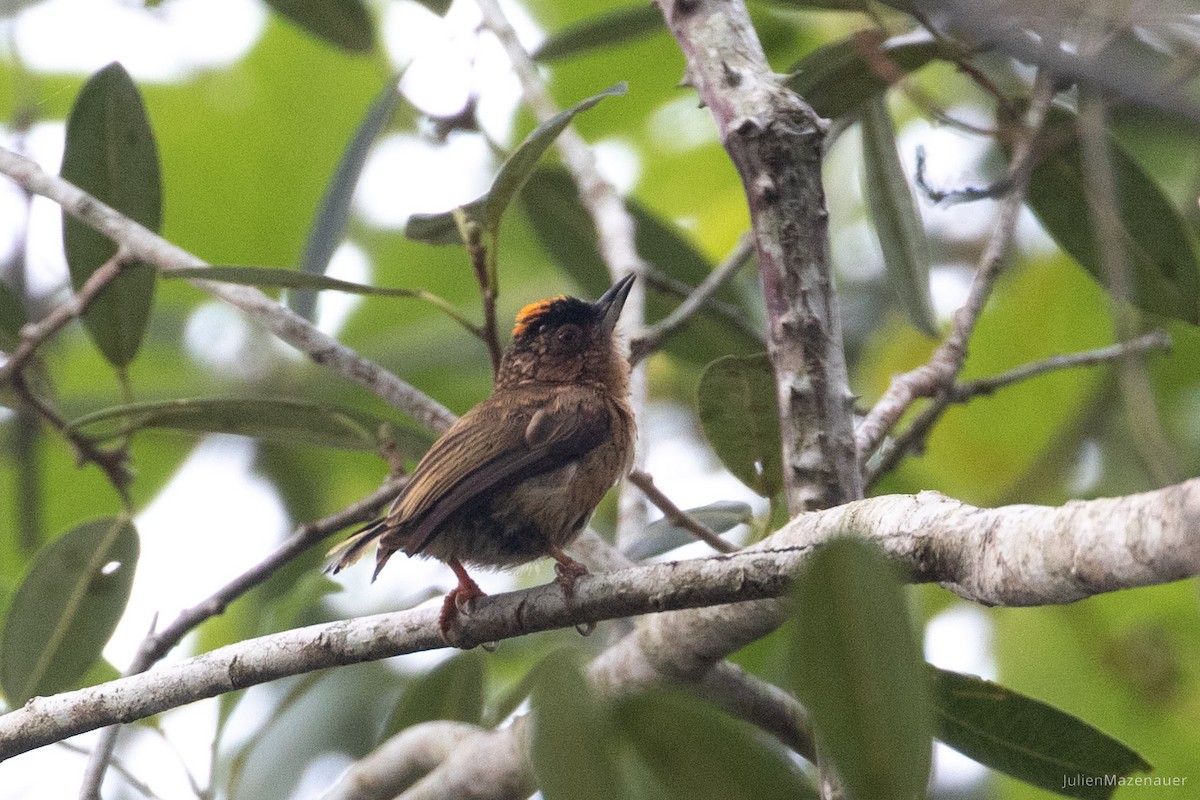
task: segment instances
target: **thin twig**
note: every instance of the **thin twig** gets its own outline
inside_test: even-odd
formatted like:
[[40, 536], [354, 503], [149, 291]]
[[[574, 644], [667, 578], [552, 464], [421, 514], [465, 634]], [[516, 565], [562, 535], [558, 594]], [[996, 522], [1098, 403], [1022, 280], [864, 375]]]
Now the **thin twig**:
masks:
[[115, 278], [131, 260], [122, 248], [118, 248], [117, 253], [93, 272], [79, 289], [71, 298], [57, 306], [39, 322], [25, 325], [20, 332], [20, 341], [7, 362], [0, 367], [0, 384], [11, 379], [42, 343], [72, 320], [82, 315], [96, 295]]
[[[762, 332], [758, 330], [747, 320], [745, 311], [734, 305], [710, 296], [704, 302], [704, 308], [718, 314], [752, 338], [766, 345]], [[697, 288], [676, 279], [654, 268], [648, 267], [642, 271], [642, 276], [648, 285], [662, 292], [672, 294], [685, 300], [693, 295]]]
[[882, 449], [878, 463], [868, 467], [866, 474], [868, 485], [872, 485], [880, 478], [892, 470], [909, 454], [920, 451], [930, 431], [950, 405], [965, 403], [976, 397], [989, 395], [1000, 389], [1059, 370], [1094, 366], [1110, 362], [1123, 360], [1134, 354], [1147, 353], [1156, 350], [1169, 351], [1173, 342], [1164, 331], [1156, 330], [1134, 339], [1106, 347], [1074, 353], [1058, 355], [1026, 364], [994, 376], [956, 384], [951, 389], [936, 396], [916, 416], [905, 431]]
[[629, 482], [638, 487], [653, 504], [661, 510], [670, 522], [690, 532], [719, 552], [726, 553], [733, 552], [739, 549], [737, 546], [723, 539], [715, 532], [688, 513], [680, 508], [663, 493], [654, 483], [652, 476], [640, 470], [632, 470], [628, 477]]
[[1008, 175], [1012, 185], [1009, 194], [999, 202], [996, 221], [970, 289], [966, 303], [956, 312], [951, 331], [926, 364], [911, 371], [894, 377], [886, 391], [858, 427], [856, 437], [860, 464], [864, 464], [876, 450], [885, 436], [918, 398], [934, 396], [951, 386], [964, 365], [971, 337], [1002, 268], [1013, 239], [1037, 151], [1036, 143], [1050, 108], [1054, 93], [1051, 78], [1040, 72], [1035, 81], [1026, 134], [1016, 144]]
[[[403, 484], [403, 479], [388, 481], [370, 495], [329, 516], [302, 525], [270, 555], [196, 605], [184, 610], [169, 626], [156, 633], [152, 631], [142, 642], [131, 664], [122, 674], [127, 677], [146, 671], [169, 652], [190, 632], [206, 620], [223, 612], [230, 603], [266, 581], [281, 567], [336, 530], [367, 520], [379, 511], [381, 506], [393, 499]], [[104, 730], [88, 765], [81, 797], [99, 797], [99, 790], [120, 729], [116, 724]]]
[[[366, 388], [388, 403], [434, 431], [444, 431], [456, 419], [449, 410], [398, 377], [319, 330], [307, 320], [283, 306], [256, 288], [200, 279], [188, 279], [192, 285], [237, 308], [282, 340], [304, 353], [315, 362]], [[70, 183], [45, 171], [34, 162], [0, 146], [0, 174], [6, 175], [27, 191], [44, 196], [60, 205], [65, 211], [120, 245], [130, 258], [146, 262], [165, 272], [184, 267], [206, 267], [211, 266], [194, 255], [171, 243]]]
[[488, 348], [494, 378], [498, 375], [502, 354], [498, 336], [496, 309], [498, 276], [495, 268], [496, 242], [494, 236], [489, 244], [484, 242], [482, 226], [468, 217], [463, 208], [456, 208], [453, 213], [455, 222], [465, 246], [480, 292], [484, 322], [477, 332]]
[[717, 290], [746, 265], [754, 255], [754, 242], [751, 234], [745, 234], [725, 260], [702, 281], [673, 311], [661, 320], [645, 329], [642, 334], [630, 342], [630, 361], [635, 364], [659, 349], [666, 340], [672, 336], [703, 308]]

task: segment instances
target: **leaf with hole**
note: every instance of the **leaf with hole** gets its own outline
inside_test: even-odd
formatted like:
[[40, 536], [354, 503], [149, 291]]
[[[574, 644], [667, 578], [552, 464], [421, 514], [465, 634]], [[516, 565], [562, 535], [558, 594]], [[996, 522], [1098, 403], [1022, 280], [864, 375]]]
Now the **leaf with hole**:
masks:
[[1043, 789], [1083, 800], [1105, 800], [1113, 796], [1120, 778], [1151, 769], [1151, 765], [1129, 747], [1070, 714], [984, 679], [930, 667], [926, 667], [932, 679], [936, 738], [982, 764]]
[[796, 581], [791, 619], [790, 662], [791, 688], [810, 711], [818, 741], [852, 796], [877, 800], [909, 800], [924, 794], [931, 764], [932, 720], [927, 680], [918, 640], [912, 629], [897, 571], [877, 547], [858, 539], [843, 536], [820, 548]]
[[641, 3], [636, 5], [614, 9], [586, 19], [549, 35], [531, 55], [536, 61], [549, 62], [637, 40], [653, 33], [666, 31], [662, 13], [655, 4]]
[[13, 598], [0, 642], [0, 685], [11, 707], [18, 707], [32, 697], [49, 695], [73, 687], [98, 659], [126, 606], [139, 553], [137, 532], [127, 517], [100, 519], [80, 525], [48, 544], [39, 552]]
[[165, 429], [201, 433], [224, 433], [248, 436], [288, 444], [302, 444], [341, 449], [375, 451], [386, 436], [407, 458], [419, 458], [431, 443], [430, 437], [409, 422], [382, 419], [361, 411], [305, 401], [231, 398], [193, 398], [119, 406], [90, 413], [73, 421], [71, 429], [100, 440], [125, 437], [145, 429]]
[[[540, 159], [575, 116], [593, 107], [606, 97], [626, 94], [628, 86], [622, 82], [563, 111], [537, 126], [504, 162], [486, 193], [481, 197], [461, 207], [469, 220], [476, 222], [485, 230], [497, 231], [501, 218], [508, 205], [535, 169]], [[462, 243], [452, 210], [435, 214], [414, 214], [407, 223], [405, 233], [410, 239], [436, 244], [449, 244]]]
[[[322, 197], [300, 258], [299, 271], [306, 274], [324, 275], [336, 249], [342, 240], [349, 217], [351, 202], [368, 155], [376, 141], [392, 120], [401, 97], [398, 85], [400, 75], [394, 75], [373, 102], [348, 143]], [[288, 306], [309, 320], [313, 319], [316, 299], [312, 291], [302, 290], [288, 294]]]
[[[1130, 302], [1141, 310], [1185, 321], [1193, 325], [1200, 324], [1200, 264], [1197, 260], [1195, 242], [1181, 216], [1154, 181], [1125, 150], [1121, 143], [1110, 136], [1109, 147], [1120, 224], [1115, 232], [1121, 238], [1124, 261], [1129, 265]], [[1102, 286], [1110, 287], [1089, 212], [1089, 190], [1075, 116], [1067, 109], [1055, 108], [1048, 118], [1049, 141], [1058, 141], [1060, 146], [1036, 162], [1031, 172], [1027, 201], [1039, 221], [1056, 243], [1090, 273]]]
[[479, 725], [482, 719], [484, 696], [485, 662], [479, 653], [473, 651], [459, 654], [438, 665], [425, 674], [412, 678], [393, 710], [385, 730], [385, 739], [415, 724], [435, 720], [450, 720]]
[[763, 497], [772, 498], [782, 489], [781, 438], [773, 369], [766, 352], [746, 357], [726, 356], [710, 363], [701, 377], [698, 390], [698, 409], [701, 426], [711, 446], [726, 468], [751, 489]]
[[[635, 561], [657, 556], [698, 540], [695, 534], [664, 517], [648, 524], [641, 535], [624, 549], [625, 555]], [[750, 521], [753, 511], [748, 504], [736, 501], [719, 501], [705, 506], [686, 510], [688, 514], [718, 535]]]
[[860, 113], [864, 167], [863, 176], [863, 192], [882, 252], [886, 271], [890, 282], [899, 296], [911, 322], [918, 331], [932, 337], [938, 336], [938, 329], [933, 312], [929, 281], [930, 261], [929, 245], [924, 225], [897, 152], [895, 133], [884, 95], [878, 95], [864, 104]]
[[[81, 89], [69, 114], [61, 173], [63, 178], [156, 233], [161, 225], [161, 183], [158, 150], [142, 99], [130, 76], [119, 63], [112, 63], [93, 75]], [[144, 336], [154, 296], [156, 271], [148, 264], [130, 263], [94, 297], [82, 317], [85, 328], [106, 359], [118, 369], [129, 364], [136, 356]], [[117, 247], [111, 240], [63, 211], [63, 242], [73, 288], [78, 291], [93, 273], [116, 255]]]
[[363, 0], [266, 0], [267, 4], [277, 12], [309, 33], [343, 50], [359, 53], [371, 50], [374, 44], [375, 34], [373, 21]]

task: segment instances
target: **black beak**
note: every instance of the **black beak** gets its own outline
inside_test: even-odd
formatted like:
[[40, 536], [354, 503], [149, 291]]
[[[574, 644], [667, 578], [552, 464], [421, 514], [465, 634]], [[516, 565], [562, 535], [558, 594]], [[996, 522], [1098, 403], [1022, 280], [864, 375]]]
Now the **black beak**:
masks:
[[624, 304], [637, 275], [631, 273], [618, 281], [597, 300], [594, 305], [601, 315], [601, 329], [606, 335], [612, 333], [620, 316]]

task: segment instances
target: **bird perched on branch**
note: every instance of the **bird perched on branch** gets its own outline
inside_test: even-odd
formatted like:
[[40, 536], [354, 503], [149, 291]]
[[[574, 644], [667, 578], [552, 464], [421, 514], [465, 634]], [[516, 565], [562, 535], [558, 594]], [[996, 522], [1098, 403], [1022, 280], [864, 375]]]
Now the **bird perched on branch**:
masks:
[[584, 528], [602, 497], [631, 468], [636, 430], [628, 399], [630, 366], [613, 333], [634, 279], [633, 274], [617, 282], [595, 303], [563, 296], [527, 304], [517, 315], [511, 345], [502, 357], [492, 395], [461, 417], [425, 454], [385, 516], [371, 523], [331, 551], [330, 570], [335, 573], [359, 560], [371, 543], [377, 543], [375, 577], [395, 552], [444, 560], [456, 574], [459, 583], [446, 597], [438, 623], [446, 636], [458, 610], [484, 594], [463, 566], [510, 567], [547, 556], [557, 560], [558, 580], [568, 592], [587, 568], [562, 551]]

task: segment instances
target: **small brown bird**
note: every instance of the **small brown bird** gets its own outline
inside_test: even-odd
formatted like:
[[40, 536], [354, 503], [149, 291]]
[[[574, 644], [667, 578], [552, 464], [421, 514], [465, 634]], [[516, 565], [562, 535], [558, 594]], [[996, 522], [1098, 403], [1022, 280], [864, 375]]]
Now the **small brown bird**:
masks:
[[558, 579], [567, 591], [587, 569], [562, 551], [584, 528], [602, 497], [631, 468], [636, 430], [628, 399], [630, 365], [618, 346], [614, 329], [634, 279], [632, 274], [615, 283], [595, 304], [564, 296], [528, 304], [517, 315], [511, 345], [503, 355], [492, 395], [461, 417], [425, 454], [385, 516], [362, 529], [329, 553], [334, 574], [355, 562], [373, 542], [377, 542], [375, 577], [395, 551], [443, 560], [455, 572], [459, 584], [445, 598], [439, 622], [446, 635], [458, 609], [484, 594], [463, 566], [510, 567], [548, 556], [557, 560]]

